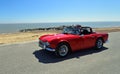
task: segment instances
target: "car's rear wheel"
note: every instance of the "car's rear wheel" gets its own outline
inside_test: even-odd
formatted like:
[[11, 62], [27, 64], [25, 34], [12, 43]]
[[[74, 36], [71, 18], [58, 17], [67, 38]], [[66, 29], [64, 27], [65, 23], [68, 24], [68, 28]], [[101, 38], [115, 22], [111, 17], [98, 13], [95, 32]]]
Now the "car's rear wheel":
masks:
[[101, 49], [103, 46], [103, 41], [100, 37], [98, 40], [97, 38], [96, 44], [95, 48], [96, 46], [96, 49]]
[[58, 57], [64, 57], [68, 55], [70, 51], [69, 45], [64, 43], [60, 43], [62, 44], [59, 44], [56, 50], [56, 52], [55, 52]]

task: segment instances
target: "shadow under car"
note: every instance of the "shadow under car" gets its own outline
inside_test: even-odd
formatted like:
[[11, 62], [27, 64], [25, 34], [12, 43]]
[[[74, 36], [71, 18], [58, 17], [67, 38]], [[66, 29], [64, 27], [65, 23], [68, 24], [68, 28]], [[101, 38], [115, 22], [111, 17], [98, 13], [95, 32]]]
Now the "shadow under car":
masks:
[[103, 49], [95, 50], [94, 48], [83, 50], [79, 50], [81, 51], [74, 52], [71, 54], [63, 58], [56, 57], [55, 53], [54, 52], [50, 52], [42, 49], [34, 51], [33, 53], [36, 58], [37, 58], [39, 62], [47, 64], [48, 63], [55, 63], [69, 59], [74, 58], [80, 58], [81, 56], [90, 55], [94, 53], [98, 53], [102, 51], [109, 49], [105, 47], [101, 48]]

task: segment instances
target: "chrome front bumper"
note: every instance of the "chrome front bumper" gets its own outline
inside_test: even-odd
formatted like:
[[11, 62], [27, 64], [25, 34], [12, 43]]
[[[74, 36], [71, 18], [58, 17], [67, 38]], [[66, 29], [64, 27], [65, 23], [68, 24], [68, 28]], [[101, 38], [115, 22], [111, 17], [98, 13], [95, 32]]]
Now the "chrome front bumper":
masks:
[[54, 52], [56, 50], [54, 49], [49, 47], [43, 42], [39, 41], [39, 47], [40, 47], [45, 50]]
[[49, 48], [45, 48], [45, 50], [54, 52], [55, 50], [56, 49]]

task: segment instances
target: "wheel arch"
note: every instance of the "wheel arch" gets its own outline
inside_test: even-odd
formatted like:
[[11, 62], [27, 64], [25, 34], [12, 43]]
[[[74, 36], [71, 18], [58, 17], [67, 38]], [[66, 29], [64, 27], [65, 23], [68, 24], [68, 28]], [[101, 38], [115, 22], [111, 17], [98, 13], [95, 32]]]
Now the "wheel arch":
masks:
[[103, 37], [99, 37], [95, 40], [98, 41], [96, 40], [100, 39], [104, 42], [103, 43], [105, 42]]
[[60, 44], [64, 44], [68, 45], [70, 52], [72, 51], [71, 47], [68, 41], [63, 40], [61, 41], [56, 45], [59, 46]]

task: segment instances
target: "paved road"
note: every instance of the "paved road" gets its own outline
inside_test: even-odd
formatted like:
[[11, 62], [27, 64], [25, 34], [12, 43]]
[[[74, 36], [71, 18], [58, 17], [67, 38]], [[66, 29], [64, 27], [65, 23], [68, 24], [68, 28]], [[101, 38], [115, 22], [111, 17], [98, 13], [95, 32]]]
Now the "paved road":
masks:
[[65, 58], [59, 58], [55, 57], [53, 53], [50, 53], [42, 50], [38, 47], [37, 42], [24, 43], [16, 44], [1, 46], [0, 47], [0, 74], [120, 74], [120, 32], [113, 32], [115, 33], [111, 33], [109, 39], [109, 43], [108, 43], [104, 45], [105, 47], [104, 49], [97, 51], [92, 49], [78, 52], [76, 52]]

